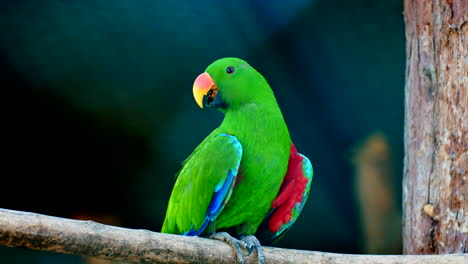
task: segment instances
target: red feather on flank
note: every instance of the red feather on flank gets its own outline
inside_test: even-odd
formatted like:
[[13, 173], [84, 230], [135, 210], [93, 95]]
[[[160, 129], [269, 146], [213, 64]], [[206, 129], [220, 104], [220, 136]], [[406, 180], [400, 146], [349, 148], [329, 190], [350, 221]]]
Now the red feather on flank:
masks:
[[271, 207], [276, 209], [273, 213], [268, 224], [269, 230], [275, 233], [279, 231], [283, 225], [291, 221], [292, 219], [292, 213], [293, 209], [297, 203], [301, 203], [302, 201], [308, 180], [304, 175], [302, 169], [302, 164], [303, 158], [298, 153], [296, 148], [293, 144], [291, 147], [290, 156], [288, 164], [288, 169], [284, 179], [283, 180], [278, 196], [272, 201]]

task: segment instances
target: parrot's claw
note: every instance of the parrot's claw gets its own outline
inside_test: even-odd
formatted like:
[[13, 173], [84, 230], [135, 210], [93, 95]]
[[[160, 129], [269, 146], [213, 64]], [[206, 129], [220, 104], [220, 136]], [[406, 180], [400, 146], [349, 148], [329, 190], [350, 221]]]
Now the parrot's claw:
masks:
[[236, 255], [237, 263], [238, 264], [244, 264], [245, 262], [243, 253], [241, 247], [246, 248], [247, 248], [247, 244], [244, 241], [236, 239], [225, 232], [221, 232], [219, 233], [215, 233], [209, 236], [210, 240], [211, 239], [222, 241], [226, 243], [231, 246], [234, 250]]
[[265, 260], [263, 249], [259, 241], [255, 236], [251, 235], [243, 237], [240, 239], [245, 242], [246, 246], [246, 248], [248, 251], [248, 257], [256, 248], [257, 253], [257, 257], [260, 264], [264, 264]]
[[244, 236], [239, 240], [231, 236], [225, 232], [221, 232], [219, 233], [215, 233], [209, 236], [209, 238], [225, 242], [233, 248], [235, 252], [237, 260], [237, 264], [245, 264], [245, 256], [243, 253], [242, 248], [246, 249], [248, 252], [247, 256], [250, 256], [255, 249], [257, 252], [258, 264], [265, 264], [265, 258], [263, 250], [259, 241], [254, 235]]

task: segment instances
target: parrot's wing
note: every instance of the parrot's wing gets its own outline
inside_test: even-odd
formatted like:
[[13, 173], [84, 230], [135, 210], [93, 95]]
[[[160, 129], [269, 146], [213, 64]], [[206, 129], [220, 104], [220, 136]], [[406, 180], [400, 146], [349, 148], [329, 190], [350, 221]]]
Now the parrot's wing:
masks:
[[242, 147], [237, 138], [231, 135], [224, 134], [220, 134], [202, 143], [189, 158], [185, 162], [178, 176], [169, 202], [165, 220], [162, 229], [162, 233], [171, 233], [189, 235], [198, 235], [202, 233], [209, 223], [213, 221], [219, 214], [222, 210], [230, 197], [235, 181], [242, 156]]
[[301, 154], [297, 153], [296, 149], [293, 144], [291, 150], [291, 154], [288, 165], [288, 170], [280, 189], [278, 195], [272, 203], [272, 208], [267, 216], [258, 229], [256, 235], [263, 245], [269, 245], [281, 238], [297, 219], [301, 212], [308, 198], [311, 184], [313, 177], [313, 168], [308, 158]]

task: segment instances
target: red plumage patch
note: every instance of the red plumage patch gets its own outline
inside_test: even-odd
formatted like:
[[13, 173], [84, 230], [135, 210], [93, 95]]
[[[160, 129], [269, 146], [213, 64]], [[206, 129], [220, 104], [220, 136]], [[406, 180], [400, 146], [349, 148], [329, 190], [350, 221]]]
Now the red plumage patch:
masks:
[[244, 174], [241, 166], [239, 166], [238, 171], [238, 173], [235, 181], [235, 185], [236, 185], [242, 181], [243, 179], [244, 181], [245, 176]]
[[292, 144], [288, 165], [288, 169], [284, 179], [283, 180], [278, 196], [273, 201], [271, 206], [276, 209], [273, 213], [268, 224], [269, 230], [275, 233], [279, 231], [283, 225], [291, 221], [292, 219], [292, 211], [296, 204], [302, 202], [303, 196], [307, 185], [308, 179], [303, 175], [302, 166], [303, 158], [298, 153], [296, 147]]

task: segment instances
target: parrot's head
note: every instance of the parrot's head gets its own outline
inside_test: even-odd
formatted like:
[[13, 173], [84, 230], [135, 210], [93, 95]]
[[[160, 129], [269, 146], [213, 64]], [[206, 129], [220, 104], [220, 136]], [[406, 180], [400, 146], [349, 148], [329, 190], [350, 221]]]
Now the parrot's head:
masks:
[[276, 103], [273, 93], [270, 88], [264, 77], [246, 62], [237, 58], [224, 58], [216, 61], [209, 65], [205, 71], [197, 77], [193, 85], [193, 94], [196, 102], [202, 108], [205, 106], [217, 108], [224, 112], [228, 110], [233, 110], [247, 104], [256, 103], [265, 103], [272, 102]]

